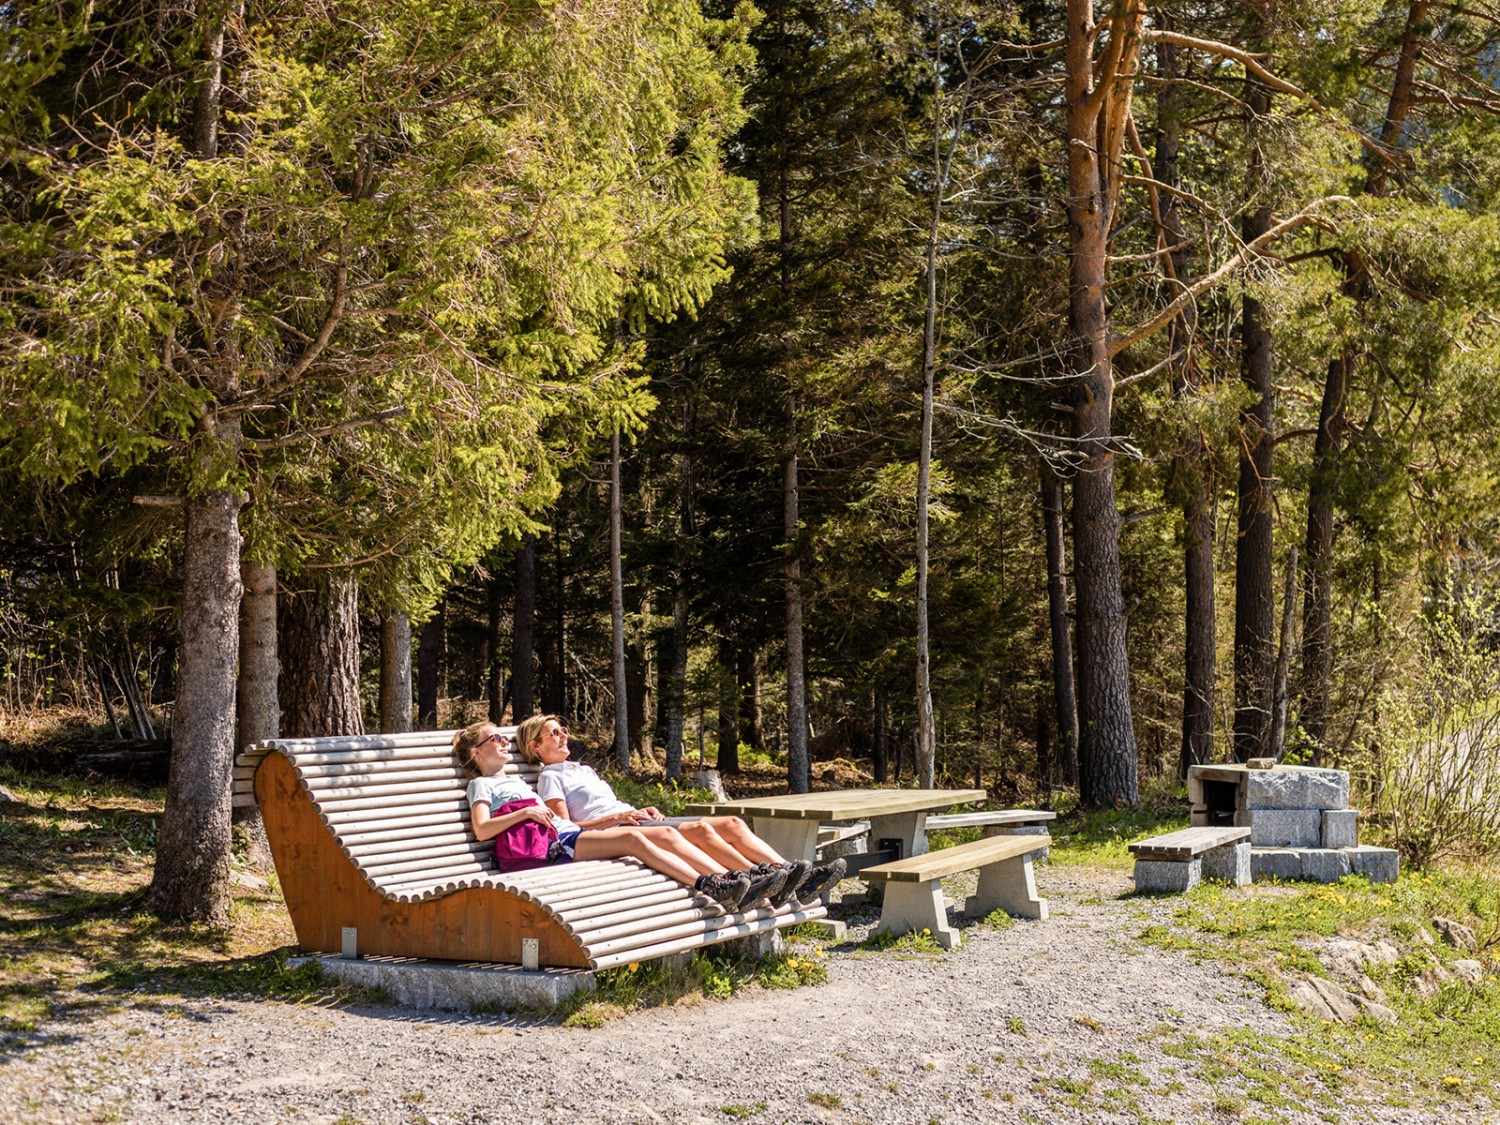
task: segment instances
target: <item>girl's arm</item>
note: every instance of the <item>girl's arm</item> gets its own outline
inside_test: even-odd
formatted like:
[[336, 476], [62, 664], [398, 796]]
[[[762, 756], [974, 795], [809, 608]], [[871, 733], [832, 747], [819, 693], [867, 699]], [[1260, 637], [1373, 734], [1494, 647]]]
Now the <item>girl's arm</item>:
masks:
[[[595, 829], [637, 824], [640, 818], [637, 810], [629, 810], [581, 821], [573, 821], [580, 829]], [[547, 806], [555, 815], [570, 820], [564, 799], [553, 798], [546, 801]]]
[[527, 819], [535, 820], [545, 825], [551, 825], [553, 815], [551, 810], [537, 804], [498, 816], [492, 816], [488, 801], [476, 801], [471, 806], [471, 822], [476, 839], [483, 842], [494, 838], [515, 825]]

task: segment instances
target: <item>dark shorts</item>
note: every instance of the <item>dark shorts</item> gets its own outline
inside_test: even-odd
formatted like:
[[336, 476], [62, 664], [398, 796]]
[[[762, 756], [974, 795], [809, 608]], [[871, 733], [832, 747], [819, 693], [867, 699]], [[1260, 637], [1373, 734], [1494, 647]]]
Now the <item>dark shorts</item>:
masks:
[[550, 845], [546, 862], [550, 865], [570, 863], [574, 861], [575, 856], [576, 844], [582, 830], [572, 830], [560, 834], [557, 840]]

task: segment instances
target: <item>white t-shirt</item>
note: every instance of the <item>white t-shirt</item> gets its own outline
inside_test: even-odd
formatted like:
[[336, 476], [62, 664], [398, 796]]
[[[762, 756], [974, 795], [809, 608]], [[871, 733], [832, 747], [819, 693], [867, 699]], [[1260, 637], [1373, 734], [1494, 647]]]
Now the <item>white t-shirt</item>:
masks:
[[544, 765], [539, 774], [538, 790], [544, 803], [559, 799], [563, 801], [571, 821], [582, 822], [633, 809], [631, 805], [619, 799], [611, 788], [591, 767], [573, 761]]
[[[500, 775], [476, 777], [470, 780], [467, 789], [467, 803], [470, 808], [476, 803], [487, 801], [491, 817], [495, 815], [505, 804], [524, 799], [539, 799], [537, 793], [524, 780], [515, 776]], [[553, 825], [559, 833], [576, 830], [578, 826], [563, 818], [554, 816]]]

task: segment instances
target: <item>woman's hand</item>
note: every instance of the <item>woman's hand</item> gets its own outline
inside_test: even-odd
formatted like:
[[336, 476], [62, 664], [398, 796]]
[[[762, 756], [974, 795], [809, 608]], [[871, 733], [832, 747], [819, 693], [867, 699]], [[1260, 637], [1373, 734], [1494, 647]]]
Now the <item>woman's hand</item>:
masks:
[[638, 810], [631, 809], [612, 814], [609, 818], [612, 823], [617, 826], [634, 826], [640, 823], [640, 814]]
[[653, 820], [661, 820], [665, 818], [658, 808], [654, 806], [649, 806], [634, 810], [638, 823], [640, 819]]
[[544, 805], [539, 805], [528, 806], [518, 811], [522, 812], [526, 818], [534, 820], [546, 826], [551, 826], [554, 815], [552, 811]]

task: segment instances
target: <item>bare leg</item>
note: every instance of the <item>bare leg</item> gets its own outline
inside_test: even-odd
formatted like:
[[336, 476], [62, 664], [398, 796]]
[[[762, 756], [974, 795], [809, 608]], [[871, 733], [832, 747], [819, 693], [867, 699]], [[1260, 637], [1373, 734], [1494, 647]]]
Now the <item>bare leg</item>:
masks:
[[587, 860], [631, 857], [639, 859], [653, 869], [691, 887], [702, 874], [724, 873], [726, 868], [684, 839], [675, 830], [663, 829], [645, 831], [627, 827], [587, 830], [579, 835], [575, 848], [575, 857], [580, 860]]
[[777, 864], [785, 862], [784, 857], [754, 833], [740, 817], [731, 816], [707, 818], [680, 828], [682, 834], [704, 851], [713, 855], [732, 869], [744, 869], [762, 862]]

